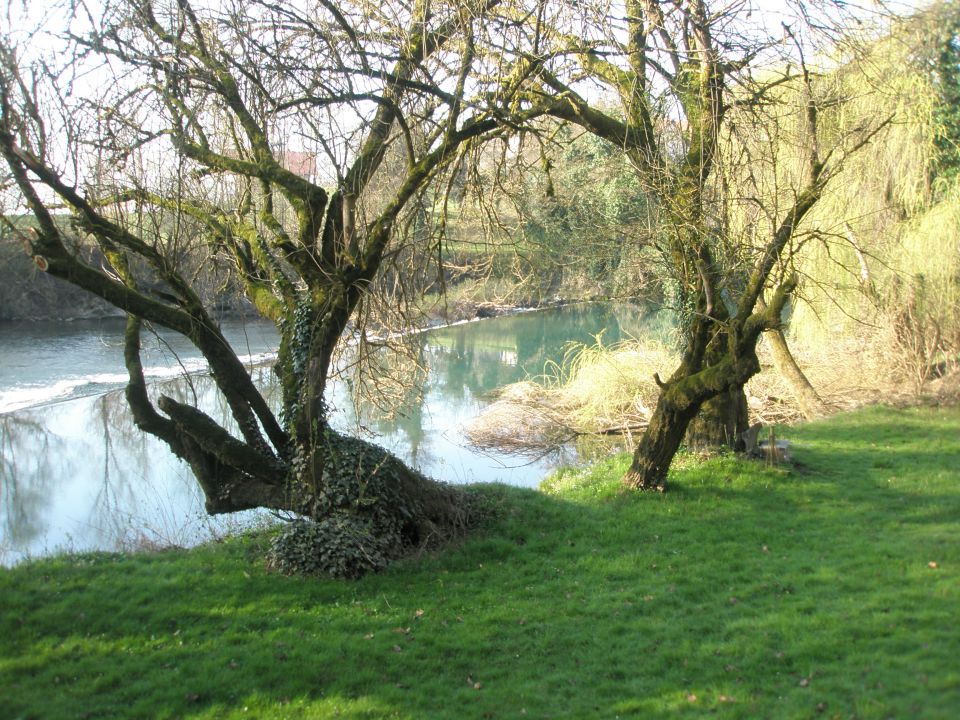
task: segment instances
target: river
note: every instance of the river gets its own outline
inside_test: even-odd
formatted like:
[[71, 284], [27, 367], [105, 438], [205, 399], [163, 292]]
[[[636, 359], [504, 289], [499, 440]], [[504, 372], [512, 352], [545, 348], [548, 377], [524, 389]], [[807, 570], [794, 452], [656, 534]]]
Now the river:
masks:
[[[63, 323], [0, 323], [0, 564], [8, 565], [61, 550], [81, 551], [191, 545], [271, 518], [267, 513], [250, 512], [212, 519], [204, 513], [202, 495], [187, 467], [157, 441], [134, 428], [123, 398], [122, 319]], [[411, 338], [408, 360], [392, 359], [376, 372], [379, 379], [395, 374], [407, 385], [401, 403], [386, 413], [366, 397], [351, 376], [333, 383], [330, 400], [335, 425], [373, 440], [433, 477], [453, 483], [500, 482], [533, 487], [553, 468], [574, 458], [567, 452], [533, 460], [472, 449], [463, 438], [463, 426], [478, 414], [496, 387], [542, 373], [546, 362], [560, 360], [569, 342], [590, 342], [601, 332], [605, 342], [662, 332], [663, 319], [632, 305], [586, 304], [516, 314], [429, 330]], [[215, 417], [225, 415], [199, 354], [177, 335], [144, 336], [144, 363], [149, 381], [167, 393], [196, 401]], [[269, 323], [231, 321], [222, 326], [229, 341], [251, 367], [269, 399], [276, 391], [268, 365], [277, 345], [277, 334]]]

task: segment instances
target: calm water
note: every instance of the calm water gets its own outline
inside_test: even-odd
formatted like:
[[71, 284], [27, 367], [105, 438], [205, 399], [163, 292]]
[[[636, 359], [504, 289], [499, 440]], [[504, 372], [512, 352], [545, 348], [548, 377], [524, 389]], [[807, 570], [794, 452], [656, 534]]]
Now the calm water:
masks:
[[[206, 517], [201, 495], [186, 465], [171, 455], [164, 445], [134, 429], [123, 399], [122, 322], [0, 324], [0, 563], [7, 564], [62, 548], [78, 550], [195, 543], [269, 516], [245, 513], [223, 518]], [[656, 318], [633, 306], [585, 305], [519, 314], [433, 330], [417, 335], [408, 359], [391, 358], [377, 374], [399, 377], [408, 387], [401, 405], [387, 416], [373, 402], [360, 400], [362, 389], [348, 377], [335, 383], [330, 396], [336, 424], [382, 445], [430, 475], [453, 483], [500, 482], [534, 487], [550, 469], [573, 458], [556, 455], [535, 461], [471, 449], [464, 440], [463, 428], [485, 406], [490, 390], [542, 372], [546, 362], [559, 360], [569, 342], [590, 342], [601, 331], [605, 342], [662, 331]], [[145, 339], [144, 363], [156, 389], [196, 402], [216, 417], [225, 413], [195, 351], [174, 335]], [[268, 323], [235, 323], [223, 326], [228, 339], [253, 368], [268, 397], [273, 393], [268, 362], [276, 345], [276, 333]]]

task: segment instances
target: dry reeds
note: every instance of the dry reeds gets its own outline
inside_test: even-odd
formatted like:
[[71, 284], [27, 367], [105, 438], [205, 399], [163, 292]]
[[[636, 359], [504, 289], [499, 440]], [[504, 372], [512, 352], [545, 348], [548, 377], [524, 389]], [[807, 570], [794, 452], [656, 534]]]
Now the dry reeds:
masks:
[[[645, 430], [659, 391], [653, 379], [654, 373], [667, 374], [677, 360], [674, 353], [662, 345], [631, 340], [605, 347], [599, 339], [596, 344], [571, 346], [562, 362], [549, 366], [542, 377], [505, 386], [490, 405], [465, 429], [469, 441], [478, 447], [523, 455], [540, 455], [583, 436], [622, 434], [631, 438]], [[838, 338], [833, 343], [803, 346], [795, 344], [792, 352], [831, 413], [874, 403], [906, 404], [916, 402], [919, 396], [912, 383], [906, 381], [890, 350], [889, 338], [880, 331]], [[771, 367], [767, 350], [761, 344], [760, 355], [763, 368], [745, 387], [752, 423], [771, 425], [793, 424], [805, 419], [787, 384]], [[942, 400], [960, 396], [960, 377], [955, 371], [925, 386], [925, 396]]]
[[581, 435], [599, 435], [641, 431], [647, 424], [659, 390], [652, 379], [655, 372], [663, 372], [675, 362], [674, 354], [662, 345], [627, 340], [607, 347], [599, 337], [595, 345], [571, 345], [561, 362], [549, 364], [540, 378], [512, 384], [501, 389], [495, 401], [465, 429], [468, 439], [476, 446], [512, 452], [536, 454], [563, 444]]

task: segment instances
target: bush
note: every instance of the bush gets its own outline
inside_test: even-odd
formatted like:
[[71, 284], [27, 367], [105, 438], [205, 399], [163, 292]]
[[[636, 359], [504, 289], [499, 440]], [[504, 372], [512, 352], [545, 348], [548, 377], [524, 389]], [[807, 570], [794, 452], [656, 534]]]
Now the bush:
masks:
[[296, 574], [311, 575], [324, 574], [341, 578], [357, 578], [367, 573], [383, 569], [387, 564], [391, 547], [399, 547], [399, 537], [395, 543], [386, 538], [376, 537], [371, 533], [368, 521], [345, 513], [337, 513], [319, 521], [297, 520], [284, 527], [272, 541], [267, 554], [267, 562], [271, 568], [288, 575]]

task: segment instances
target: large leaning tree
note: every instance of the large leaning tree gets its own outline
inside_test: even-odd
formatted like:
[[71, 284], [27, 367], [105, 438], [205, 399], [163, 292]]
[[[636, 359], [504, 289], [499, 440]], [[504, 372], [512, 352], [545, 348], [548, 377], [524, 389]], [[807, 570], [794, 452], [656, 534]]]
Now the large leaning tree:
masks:
[[[539, 3], [539, 20], [516, 53], [526, 63], [523, 102], [558, 121], [575, 124], [618, 148], [629, 159], [651, 212], [647, 242], [656, 249], [680, 314], [682, 359], [667, 379], [655, 378], [661, 390], [649, 427], [638, 445], [625, 482], [634, 488], [663, 490], [671, 461], [685, 437], [698, 444], [734, 444], [748, 424], [743, 384], [761, 369], [755, 346], [762, 332], [777, 329], [796, 282], [789, 259], [805, 238], [803, 222], [849, 154], [863, 147], [887, 120], [872, 117], [842, 136], [823, 132], [821, 116], [843, 102], [809, 65], [809, 44], [800, 27], [803, 18], [825, 21], [802, 4], [792, 23], [777, 24], [774, 35], [759, 25], [750, 2], [719, 3], [706, 0], [613, 0], [597, 4], [552, 0]], [[750, 223], [731, 222], [732, 217], [750, 217]], [[826, 16], [828, 27], [840, 18]]]
[[[23, 228], [23, 214], [29, 215], [28, 248], [39, 268], [102, 298], [128, 313], [124, 359], [129, 375], [126, 397], [138, 427], [162, 440], [190, 466], [205, 495], [208, 513], [224, 513], [259, 507], [352, 523], [390, 551], [449, 534], [464, 521], [463, 496], [452, 487], [428, 479], [374, 445], [331, 430], [325, 396], [333, 356], [359, 306], [397, 255], [405, 210], [463, 147], [497, 129], [493, 116], [469, 100], [485, 86], [475, 79], [475, 39], [495, 26], [492, 0], [280, 3], [258, 0], [190, 4], [189, 0], [109, 0], [96, 20], [80, 14], [51, 60], [35, 51], [51, 40], [4, 38], [0, 58], [0, 151], [8, 169], [2, 185], [7, 222]], [[271, 408], [223, 334], [198, 282], [226, 260], [231, 276], [258, 312], [275, 323], [281, 339], [274, 370], [283, 396], [279, 411]], [[139, 350], [143, 324], [167, 328], [188, 337], [204, 356], [232, 418], [227, 428], [197, 407], [147, 390]]]

